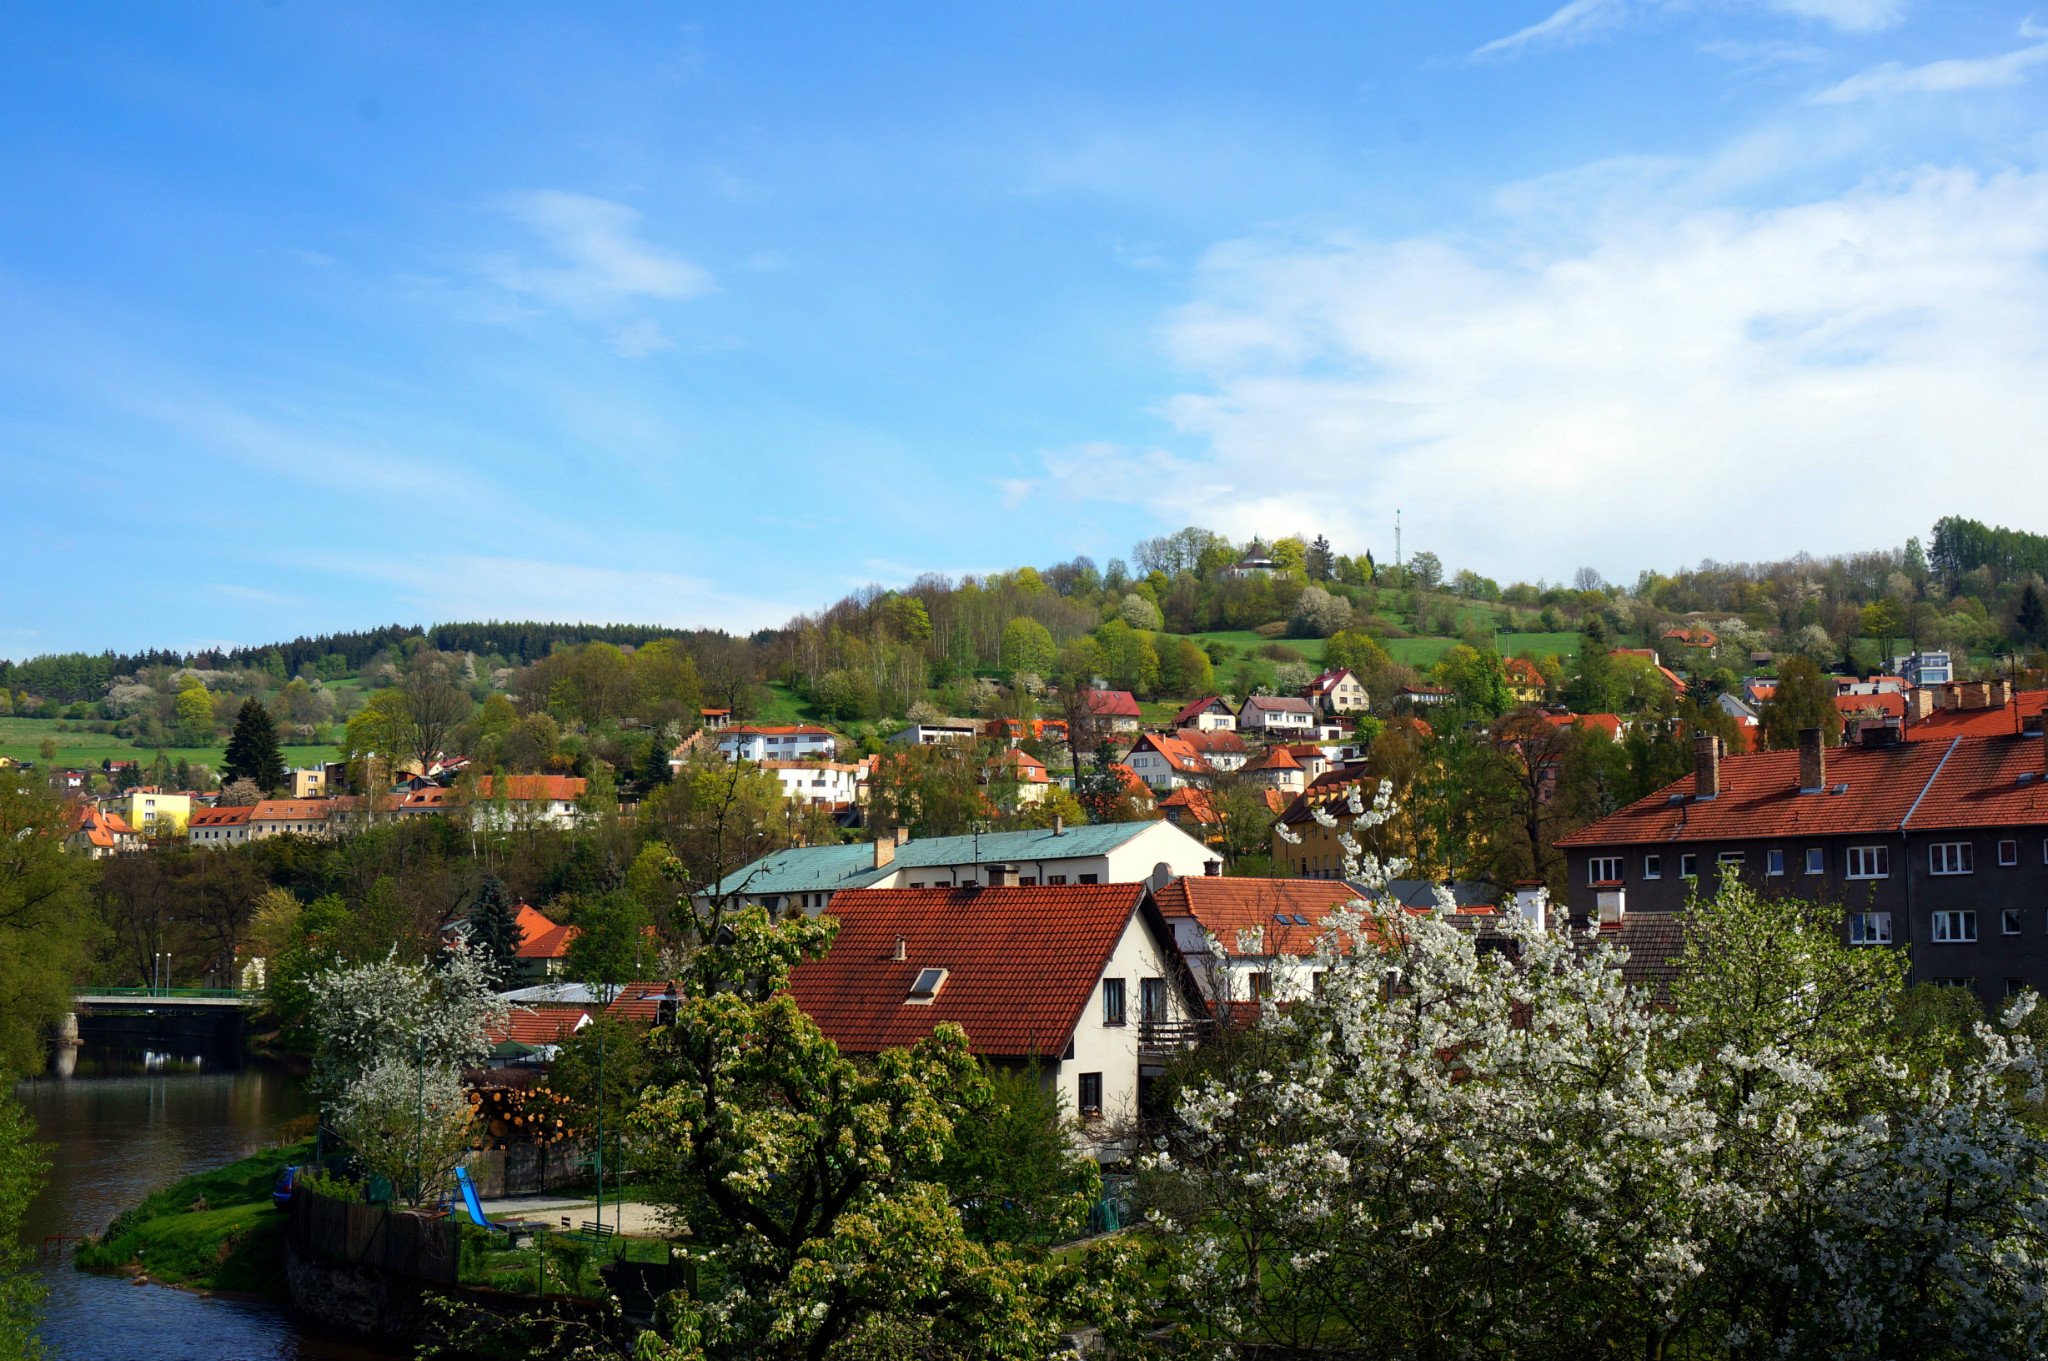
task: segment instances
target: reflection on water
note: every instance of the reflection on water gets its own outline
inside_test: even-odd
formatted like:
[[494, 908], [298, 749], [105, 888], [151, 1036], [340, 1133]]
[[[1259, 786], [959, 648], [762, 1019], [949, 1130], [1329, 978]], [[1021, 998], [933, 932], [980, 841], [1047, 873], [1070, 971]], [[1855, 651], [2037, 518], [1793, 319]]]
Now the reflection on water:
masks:
[[[298, 1078], [275, 1064], [242, 1063], [232, 1055], [86, 1047], [58, 1051], [49, 1075], [15, 1087], [45, 1140], [53, 1144], [50, 1183], [28, 1210], [25, 1233], [33, 1244], [48, 1236], [98, 1233], [116, 1213], [180, 1177], [234, 1160], [274, 1140], [278, 1125], [310, 1108]], [[76, 1272], [67, 1255], [42, 1267], [49, 1290], [42, 1333], [51, 1356], [66, 1361], [116, 1361], [121, 1358], [161, 1358], [165, 1361], [241, 1361], [245, 1358], [341, 1361], [382, 1355], [321, 1337], [287, 1309], [267, 1304], [203, 1298], [185, 1291], [133, 1285], [129, 1279]]]

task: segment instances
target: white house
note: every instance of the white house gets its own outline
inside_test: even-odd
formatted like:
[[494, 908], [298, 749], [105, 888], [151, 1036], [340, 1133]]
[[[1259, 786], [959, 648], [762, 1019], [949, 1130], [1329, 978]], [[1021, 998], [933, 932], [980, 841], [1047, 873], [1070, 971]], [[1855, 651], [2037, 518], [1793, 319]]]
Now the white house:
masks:
[[1340, 668], [1320, 674], [1309, 685], [1306, 697], [1327, 715], [1361, 712], [1369, 708], [1369, 696], [1364, 686], [1349, 669]]
[[1175, 941], [1204, 995], [1213, 1003], [1251, 1003], [1260, 999], [1291, 1000], [1313, 995], [1315, 966], [1312, 960], [1326, 914], [1357, 900], [1357, 893], [1345, 882], [1284, 878], [1217, 877], [1180, 879], [1154, 894], [1160, 910], [1174, 932]]
[[1221, 731], [1234, 730], [1237, 725], [1236, 714], [1220, 696], [1208, 696], [1188, 704], [1175, 716], [1173, 728], [1207, 731]]
[[1239, 710], [1237, 727], [1240, 731], [1293, 737], [1310, 734], [1315, 726], [1317, 716], [1312, 705], [1305, 699], [1289, 696], [1254, 696], [1247, 699]]
[[1178, 876], [1220, 875], [1223, 863], [1210, 848], [1165, 820], [1066, 827], [1057, 821], [1052, 828], [911, 839], [904, 828], [871, 842], [793, 847], [771, 853], [731, 873], [698, 898], [703, 903], [714, 893], [779, 911], [800, 910], [816, 913], [842, 892], [867, 889], [1138, 883], [1164, 884]]
[[973, 719], [948, 719], [935, 722], [915, 723], [892, 736], [888, 741], [912, 745], [937, 745], [946, 743], [973, 744], [979, 736], [979, 726]]
[[483, 776], [478, 781], [475, 802], [470, 805], [475, 827], [500, 831], [528, 820], [564, 827], [574, 827], [580, 818], [578, 803], [588, 789], [586, 778], [538, 774], [534, 775]]
[[717, 749], [731, 761], [745, 760], [758, 763], [770, 760], [797, 760], [816, 757], [831, 758], [836, 752], [836, 740], [830, 730], [809, 725], [762, 726], [747, 724], [727, 727], [717, 734]]
[[1153, 1110], [1152, 1089], [1172, 1055], [1193, 1044], [1209, 1020], [1200, 990], [1147, 887], [1126, 883], [1046, 888], [933, 889], [844, 894], [830, 908], [841, 928], [827, 956], [801, 965], [791, 975], [790, 994], [844, 1053], [872, 1054], [917, 1043], [943, 1021], [961, 1025], [975, 1054], [1007, 1067], [1036, 1066], [1040, 1079], [1080, 1121], [1083, 1146], [1105, 1161], [1127, 1155], [1134, 1121]]
[[865, 762], [847, 763], [824, 760], [799, 761], [767, 760], [759, 763], [762, 768], [777, 776], [787, 798], [798, 803], [834, 807], [859, 802], [864, 796], [869, 767]]

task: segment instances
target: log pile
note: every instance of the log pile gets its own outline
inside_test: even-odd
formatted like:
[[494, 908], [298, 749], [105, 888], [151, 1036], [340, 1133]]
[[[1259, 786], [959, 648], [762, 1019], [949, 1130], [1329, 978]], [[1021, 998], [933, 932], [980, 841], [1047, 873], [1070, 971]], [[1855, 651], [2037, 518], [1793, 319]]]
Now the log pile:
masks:
[[470, 1094], [475, 1115], [471, 1129], [471, 1147], [475, 1150], [504, 1149], [513, 1145], [558, 1143], [579, 1136], [582, 1131], [571, 1122], [569, 1102], [543, 1085], [519, 1088], [495, 1087], [473, 1088]]

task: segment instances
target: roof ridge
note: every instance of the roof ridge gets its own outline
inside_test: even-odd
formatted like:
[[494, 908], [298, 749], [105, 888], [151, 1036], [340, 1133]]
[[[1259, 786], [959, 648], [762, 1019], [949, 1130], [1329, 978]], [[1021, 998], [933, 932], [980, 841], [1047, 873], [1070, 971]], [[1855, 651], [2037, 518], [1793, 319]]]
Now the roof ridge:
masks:
[[1921, 791], [1900, 821], [1899, 830], [1905, 830], [1911, 819], [1940, 776], [1946, 765], [1964, 739], [1959, 735], [1953, 739]]

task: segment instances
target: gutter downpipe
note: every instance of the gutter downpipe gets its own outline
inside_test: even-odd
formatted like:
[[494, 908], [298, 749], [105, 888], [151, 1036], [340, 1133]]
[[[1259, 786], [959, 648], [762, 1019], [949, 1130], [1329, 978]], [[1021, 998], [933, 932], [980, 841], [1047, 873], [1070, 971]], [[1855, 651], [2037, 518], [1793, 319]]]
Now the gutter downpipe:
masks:
[[[1901, 837], [1902, 870], [1905, 881], [1905, 944], [1911, 945], [1914, 925], [1913, 908], [1914, 871], [1909, 850], [1909, 831], [1908, 824], [1927, 794], [1933, 788], [1946, 764], [1960, 745], [1962, 738], [1959, 736], [1953, 739], [1922, 790], [1901, 820], [1898, 831]], [[1922, 981], [1911, 978], [1919, 970], [1909, 964], [1909, 982]]]

